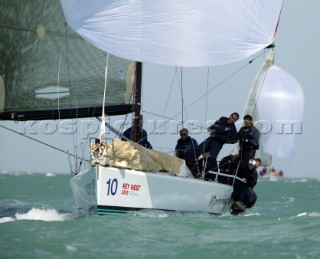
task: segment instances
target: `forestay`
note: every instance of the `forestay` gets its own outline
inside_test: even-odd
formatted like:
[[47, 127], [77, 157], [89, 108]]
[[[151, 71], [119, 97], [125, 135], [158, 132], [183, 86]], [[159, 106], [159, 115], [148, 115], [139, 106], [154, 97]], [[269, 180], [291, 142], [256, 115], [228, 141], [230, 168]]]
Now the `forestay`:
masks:
[[62, 5], [67, 22], [78, 34], [97, 47], [116, 56], [131, 60], [168, 65], [190, 67], [220, 65], [239, 61], [254, 54], [273, 43], [275, 33], [283, 1], [279, 0], [265, 0], [261, 1], [251, 0], [209, 0], [201, 1], [187, 0], [173, 1], [111, 0], [107, 1], [93, 0], [61, 0]]

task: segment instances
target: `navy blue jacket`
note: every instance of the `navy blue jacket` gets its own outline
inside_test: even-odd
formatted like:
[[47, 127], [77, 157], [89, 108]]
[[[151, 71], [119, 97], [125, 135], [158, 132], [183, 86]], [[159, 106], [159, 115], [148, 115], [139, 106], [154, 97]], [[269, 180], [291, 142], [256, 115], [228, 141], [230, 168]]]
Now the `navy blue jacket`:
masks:
[[[147, 148], [152, 149], [152, 145], [148, 142], [147, 137], [147, 133], [143, 128], [142, 133], [142, 140], [137, 144], [139, 144], [144, 147]], [[132, 136], [133, 130], [133, 128], [131, 127], [129, 128], [125, 131], [124, 132], [122, 135], [126, 137], [127, 139], [132, 140], [133, 138], [133, 134]], [[126, 141], [126, 139], [125, 138], [121, 138], [121, 140]]]
[[258, 175], [256, 169], [256, 168], [251, 169], [251, 171], [248, 167], [248, 164], [241, 164], [239, 168], [237, 176], [241, 178], [246, 178], [246, 186], [249, 187], [254, 188], [257, 183]]
[[198, 144], [196, 140], [188, 136], [185, 140], [179, 139], [175, 148], [176, 156], [186, 161], [186, 163], [191, 163], [195, 161], [200, 154], [200, 153], [198, 150]]
[[216, 140], [223, 144], [228, 143], [228, 144], [237, 142], [237, 130], [235, 125], [232, 121], [232, 123], [228, 123], [228, 118], [226, 117], [221, 117], [220, 119], [215, 122], [211, 127], [210, 125], [211, 133], [211, 134], [214, 138]]
[[241, 178], [246, 178], [246, 183], [241, 182], [237, 180], [235, 181], [234, 186], [234, 190], [232, 194], [233, 199], [236, 201], [240, 201], [244, 203], [247, 208], [251, 208], [255, 203], [257, 199], [257, 195], [256, 194], [253, 190], [257, 182], [258, 176], [256, 169], [256, 168], [251, 169], [251, 171], [248, 167], [248, 164], [241, 164], [239, 168], [237, 176]]
[[241, 128], [238, 133], [238, 137], [240, 146], [241, 149], [246, 150], [250, 150], [254, 149], [255, 150], [259, 149], [259, 145], [260, 133], [258, 129], [254, 126], [253, 125], [250, 127], [245, 126], [241, 127]]

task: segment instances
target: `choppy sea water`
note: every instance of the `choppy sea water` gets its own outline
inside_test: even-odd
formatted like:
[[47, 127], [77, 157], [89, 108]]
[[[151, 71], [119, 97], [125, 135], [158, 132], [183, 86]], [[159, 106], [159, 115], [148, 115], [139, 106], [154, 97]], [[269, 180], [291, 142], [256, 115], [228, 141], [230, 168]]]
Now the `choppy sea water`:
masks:
[[75, 205], [70, 187], [68, 174], [42, 174], [21, 172], [17, 173], [0, 172], [0, 258], [185, 258], [320, 258], [320, 181], [316, 179], [283, 179], [276, 182], [260, 180], [255, 189], [259, 198], [255, 206], [242, 215], [236, 216], [228, 214], [217, 216], [204, 213], [184, 213], [147, 210], [125, 214], [99, 216], [90, 211], [78, 211]]

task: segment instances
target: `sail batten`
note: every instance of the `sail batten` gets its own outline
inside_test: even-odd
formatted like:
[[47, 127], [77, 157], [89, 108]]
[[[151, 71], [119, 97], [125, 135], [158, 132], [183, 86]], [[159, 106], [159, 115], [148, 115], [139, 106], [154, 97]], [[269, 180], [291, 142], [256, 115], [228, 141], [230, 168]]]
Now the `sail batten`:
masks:
[[[13, 120], [17, 121], [38, 120], [51, 120], [62, 119], [83, 118], [96, 117], [100, 117], [102, 113], [102, 106], [97, 107], [93, 107], [68, 109], [56, 109], [44, 110], [46, 109], [35, 111], [37, 110], [29, 111], [20, 111], [18, 110], [14, 112], [0, 112], [0, 120]], [[106, 107], [107, 112], [106, 115], [111, 116], [120, 115], [128, 113], [133, 111], [133, 108], [131, 104], [115, 105]]]

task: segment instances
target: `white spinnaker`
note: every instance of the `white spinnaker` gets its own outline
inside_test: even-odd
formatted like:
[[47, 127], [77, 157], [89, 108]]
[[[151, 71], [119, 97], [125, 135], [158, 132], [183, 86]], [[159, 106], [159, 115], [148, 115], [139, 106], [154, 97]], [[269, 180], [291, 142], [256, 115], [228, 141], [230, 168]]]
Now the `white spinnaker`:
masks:
[[289, 157], [295, 154], [297, 149], [299, 136], [302, 134], [302, 127], [304, 104], [304, 96], [302, 88], [296, 79], [286, 71], [277, 66], [271, 65], [266, 72], [257, 101], [257, 110], [261, 123], [265, 123], [265, 132], [262, 132], [261, 139], [263, 150], [272, 155], [278, 157]]
[[220, 65], [239, 61], [256, 53], [274, 42], [274, 37], [282, 6], [283, 0], [204, 0], [200, 1], [188, 0], [173, 1], [169, 0], [156, 1], [138, 0], [110, 0], [106, 1], [96, 0], [61, 0], [62, 5], [66, 20], [69, 26], [94, 46], [114, 55], [130, 60], [176, 66], [193, 67]]

